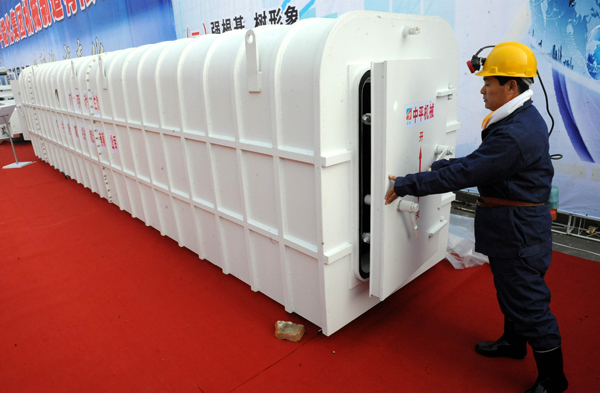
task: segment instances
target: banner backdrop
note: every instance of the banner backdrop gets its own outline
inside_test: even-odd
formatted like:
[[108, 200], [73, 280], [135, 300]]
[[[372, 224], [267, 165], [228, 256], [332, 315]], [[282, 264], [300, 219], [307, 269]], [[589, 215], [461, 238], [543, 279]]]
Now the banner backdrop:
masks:
[[555, 162], [555, 182], [561, 189], [561, 210], [600, 218], [600, 203], [598, 199], [600, 195], [600, 0], [546, 1], [532, 0], [530, 4], [531, 24], [528, 32], [529, 38], [527, 42], [535, 51], [539, 62], [543, 64], [544, 73], [552, 92], [551, 109], [558, 121], [557, 134], [551, 136], [551, 145], [554, 152], [564, 154], [564, 159]]
[[127, 0], [123, 1], [89, 0], [2, 0], [0, 8], [0, 66], [11, 68], [85, 56], [163, 41], [176, 39], [175, 33], [171, 0]]
[[281, 24], [291, 24], [300, 19], [315, 17], [335, 18], [339, 15], [350, 11], [367, 9], [379, 11], [434, 15], [441, 16], [453, 26], [454, 14], [454, 0], [351, 0], [345, 1], [317, 0], [227, 0], [198, 2], [187, 0], [173, 0], [175, 23], [178, 38], [194, 36], [204, 34], [218, 34], [229, 30], [244, 28], [251, 29], [262, 25]]
[[[479, 48], [505, 41], [520, 41], [532, 48], [538, 61], [538, 70], [549, 97], [548, 107], [556, 123], [550, 139], [551, 154], [563, 154], [562, 160], [554, 160], [555, 176], [553, 182], [559, 189], [560, 202], [559, 211], [596, 218], [600, 218], [600, 138], [600, 0], [561, 1], [543, 0], [506, 0], [502, 2], [483, 0], [476, 2], [461, 0], [457, 2], [455, 30], [459, 43], [461, 62], [469, 59]], [[466, 155], [480, 144], [481, 120], [490, 112], [484, 109], [479, 90], [482, 84], [481, 78], [471, 75], [465, 66], [460, 76], [459, 97], [459, 120], [463, 124], [458, 134], [457, 156]], [[546, 110], [545, 96], [537, 77], [532, 88], [534, 92], [533, 101], [550, 128], [552, 121]], [[485, 57], [489, 52], [488, 48], [480, 54]]]
[[[554, 184], [560, 189], [560, 211], [600, 219], [600, 204], [596, 201], [600, 193], [600, 0], [479, 0], [475, 2], [468, 0], [210, 0], [203, 1], [185, 0], [112, 1], [104, 0], [2, 0], [0, 7], [0, 66], [13, 67], [65, 59], [151, 43], [207, 34], [218, 34], [237, 29], [251, 29], [262, 25], [292, 24], [302, 19], [314, 17], [334, 17], [353, 10], [369, 10], [441, 16], [454, 28], [459, 46], [461, 63], [465, 63], [479, 48], [505, 41], [519, 41], [531, 47], [537, 55], [539, 71], [549, 96], [548, 107], [556, 123], [550, 139], [551, 154], [563, 154], [563, 159], [554, 162], [555, 172]], [[457, 156], [465, 156], [480, 145], [481, 120], [489, 113], [484, 107], [480, 92], [482, 79], [471, 74], [465, 65], [460, 74], [458, 119], [463, 124], [457, 135]], [[545, 95], [536, 77], [533, 101], [550, 126], [552, 121], [546, 110]], [[490, 49], [480, 53], [485, 57]]]

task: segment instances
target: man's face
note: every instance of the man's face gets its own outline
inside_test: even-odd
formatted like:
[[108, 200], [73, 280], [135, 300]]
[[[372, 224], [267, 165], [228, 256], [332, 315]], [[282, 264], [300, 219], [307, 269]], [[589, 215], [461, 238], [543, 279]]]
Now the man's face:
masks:
[[498, 80], [494, 77], [490, 76], [483, 77], [484, 85], [480, 91], [483, 96], [484, 103], [486, 108], [492, 111], [495, 111], [511, 99], [512, 99], [512, 95], [510, 90], [510, 83], [507, 83], [503, 86], [500, 85]]

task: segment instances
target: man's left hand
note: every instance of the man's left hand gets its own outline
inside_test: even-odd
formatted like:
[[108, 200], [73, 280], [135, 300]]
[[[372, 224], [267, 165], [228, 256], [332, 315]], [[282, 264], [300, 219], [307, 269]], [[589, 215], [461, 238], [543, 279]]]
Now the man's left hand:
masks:
[[[398, 198], [398, 196], [395, 191], [394, 186], [392, 186], [386, 194], [385, 197], [385, 205], [388, 205]], [[389, 179], [395, 182], [396, 178], [396, 176], [390, 175], [389, 174]]]

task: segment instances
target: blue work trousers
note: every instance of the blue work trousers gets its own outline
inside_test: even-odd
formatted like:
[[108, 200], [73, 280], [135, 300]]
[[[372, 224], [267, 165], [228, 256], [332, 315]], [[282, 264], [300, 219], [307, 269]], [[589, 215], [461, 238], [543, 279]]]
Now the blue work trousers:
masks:
[[503, 258], [489, 257], [490, 265], [494, 277], [494, 281], [497, 292], [497, 296], [501, 310], [508, 319], [514, 321], [516, 331], [524, 336], [535, 351], [542, 351], [554, 348], [561, 344], [561, 337], [556, 319], [549, 309], [551, 294], [544, 278], [546, 272], [550, 265], [552, 251], [550, 247], [534, 255], [522, 255], [511, 258]]

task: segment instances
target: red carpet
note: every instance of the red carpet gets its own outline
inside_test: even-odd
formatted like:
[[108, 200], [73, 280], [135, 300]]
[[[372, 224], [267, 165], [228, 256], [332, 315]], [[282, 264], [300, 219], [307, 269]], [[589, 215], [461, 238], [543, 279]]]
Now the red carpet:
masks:
[[[279, 392], [523, 392], [535, 380], [535, 365], [531, 353], [523, 360], [482, 358], [472, 350], [478, 340], [497, 338], [501, 334], [502, 322], [488, 266], [457, 271], [444, 261], [369, 312], [329, 338], [318, 333], [318, 328], [298, 316], [285, 313], [283, 307], [207, 262], [106, 201], [36, 158], [29, 143], [17, 144], [19, 161], [38, 161], [23, 169], [0, 169], [0, 392]], [[559, 321], [564, 339], [565, 369], [571, 383], [569, 392], [600, 392], [600, 303], [600, 264], [556, 252], [547, 279], [553, 293], [552, 308]], [[299, 344], [273, 338], [273, 325], [278, 319], [304, 323], [308, 332]], [[0, 167], [15, 161], [9, 143], [0, 144]]]

